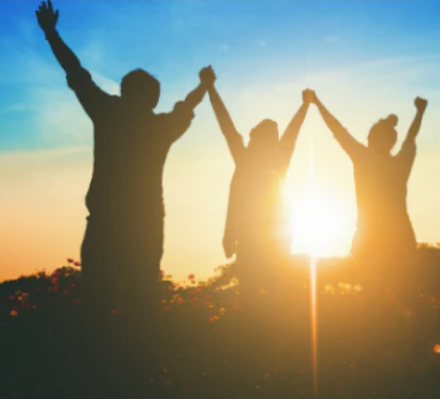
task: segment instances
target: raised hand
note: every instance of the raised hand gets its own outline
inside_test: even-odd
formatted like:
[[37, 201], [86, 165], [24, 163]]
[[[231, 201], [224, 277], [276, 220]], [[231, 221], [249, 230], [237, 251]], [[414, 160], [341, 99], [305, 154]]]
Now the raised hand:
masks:
[[207, 87], [212, 87], [216, 79], [216, 76], [212, 68], [212, 66], [209, 66], [202, 69], [199, 74], [200, 80], [203, 85]]
[[417, 97], [414, 102], [414, 103], [416, 107], [419, 112], [424, 112], [427, 106], [428, 102], [427, 100], [419, 97]]
[[317, 97], [315, 91], [310, 89], [307, 89], [302, 92], [303, 102], [307, 104], [314, 103], [316, 103], [317, 99]]
[[48, 0], [47, 3], [43, 1], [40, 5], [38, 10], [36, 12], [37, 19], [40, 26], [42, 30], [46, 33], [55, 30], [59, 15], [59, 10], [54, 11], [52, 4], [50, 0]]

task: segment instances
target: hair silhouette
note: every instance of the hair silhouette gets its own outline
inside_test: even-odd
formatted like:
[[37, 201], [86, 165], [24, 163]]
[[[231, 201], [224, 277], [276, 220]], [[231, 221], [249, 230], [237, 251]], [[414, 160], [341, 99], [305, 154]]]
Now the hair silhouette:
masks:
[[121, 97], [131, 103], [137, 103], [142, 102], [147, 107], [153, 109], [157, 106], [160, 95], [160, 82], [153, 76], [147, 72], [141, 69], [136, 69], [124, 76], [121, 82]]
[[311, 101], [316, 104], [325, 122], [343, 149], [349, 156], [353, 162], [358, 214], [357, 225], [357, 231], [353, 240], [352, 253], [358, 255], [369, 258], [396, 260], [404, 260], [409, 258], [415, 253], [416, 245], [416, 239], [407, 210], [406, 198], [407, 194], [407, 183], [409, 179], [416, 154], [416, 145], [415, 140], [421, 126], [421, 122], [427, 105], [427, 101], [417, 97], [415, 103], [417, 113], [404, 141], [401, 149], [394, 157], [390, 152], [397, 140], [397, 134], [395, 127], [398, 121], [397, 116], [393, 114], [373, 125], [368, 136], [368, 146], [364, 146], [354, 138], [324, 106], [313, 91], [308, 91]]
[[398, 120], [397, 116], [391, 113], [386, 119], [382, 119], [377, 122], [370, 130], [368, 137], [368, 145], [370, 148], [374, 148], [388, 152], [393, 148], [397, 141], [398, 134], [395, 128], [397, 126]]
[[261, 122], [255, 127], [254, 127], [250, 133], [250, 140], [249, 147], [251, 147], [253, 143], [257, 142], [260, 143], [266, 143], [264, 144], [270, 143], [274, 144], [278, 143], [279, 139], [279, 135], [278, 126], [276, 122], [270, 119], [266, 119]]

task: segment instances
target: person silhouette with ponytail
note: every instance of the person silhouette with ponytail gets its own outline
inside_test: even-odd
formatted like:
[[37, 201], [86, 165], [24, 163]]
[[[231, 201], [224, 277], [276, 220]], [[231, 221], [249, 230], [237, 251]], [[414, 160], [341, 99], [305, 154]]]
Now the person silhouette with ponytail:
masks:
[[276, 265], [290, 254], [291, 238], [289, 234], [288, 218], [283, 210], [281, 190], [293, 154], [300, 129], [305, 119], [309, 105], [307, 99], [303, 98], [303, 102], [280, 139], [277, 123], [266, 118], [251, 130], [248, 146], [244, 144], [242, 135], [238, 132], [214, 84], [208, 88], [211, 103], [222, 133], [226, 140], [235, 165], [235, 171], [231, 181], [226, 223], [223, 239], [223, 247], [227, 259], [236, 256], [237, 275], [239, 280], [241, 294], [254, 294], [262, 289], [272, 294], [278, 287], [270, 282], [276, 274]]
[[417, 97], [415, 100], [416, 114], [400, 150], [395, 156], [391, 152], [397, 140], [396, 128], [398, 121], [397, 116], [393, 114], [375, 123], [370, 130], [366, 146], [357, 141], [344, 127], [325, 107], [313, 91], [309, 90], [310, 101], [316, 105], [324, 121], [342, 148], [352, 160], [354, 171], [357, 205], [357, 230], [352, 245], [351, 254], [366, 259], [380, 261], [404, 261], [411, 258], [415, 253], [417, 244], [416, 238], [407, 209], [407, 185], [416, 155], [416, 140], [427, 104], [427, 100]]

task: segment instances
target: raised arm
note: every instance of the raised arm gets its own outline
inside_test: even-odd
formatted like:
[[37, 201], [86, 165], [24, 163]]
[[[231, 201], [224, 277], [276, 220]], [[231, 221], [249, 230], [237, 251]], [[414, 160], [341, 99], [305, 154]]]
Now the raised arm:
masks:
[[226, 139], [229, 149], [236, 165], [239, 160], [242, 153], [245, 149], [242, 136], [238, 133], [232, 120], [213, 82], [213, 84], [209, 87], [208, 91], [211, 103], [217, 120], [219, 124], [221, 130]]
[[59, 63], [66, 73], [69, 86], [74, 91], [82, 106], [91, 119], [93, 120], [100, 114], [105, 115], [107, 109], [106, 105], [110, 96], [99, 88], [93, 81], [89, 72], [82, 67], [80, 61], [68, 46], [64, 42], [56, 30], [56, 26], [59, 15], [59, 10], [54, 11], [51, 1], [46, 2], [42, 2], [39, 8], [36, 12], [38, 22], [45, 35], [54, 54]]
[[188, 129], [194, 116], [194, 110], [203, 99], [209, 86], [213, 83], [215, 77], [210, 66], [202, 69], [199, 74], [200, 82], [198, 86], [191, 92], [187, 95], [184, 101], [180, 101], [176, 103], [173, 111], [167, 116], [169, 137], [173, 142], [180, 138]]
[[207, 73], [210, 67], [206, 67], [201, 70], [199, 74], [200, 82], [198, 86], [191, 92], [187, 95], [184, 101], [185, 105], [193, 111], [200, 103], [203, 99], [210, 83], [210, 78]]
[[59, 35], [56, 29], [56, 25], [58, 20], [59, 14], [58, 10], [54, 11], [51, 1], [50, 0], [46, 3], [43, 1], [36, 12], [38, 22], [45, 35], [48, 42], [56, 58], [61, 66], [67, 74], [71, 74], [80, 69], [81, 65], [79, 60], [69, 47], [67, 46]]
[[285, 169], [287, 169], [295, 147], [296, 141], [298, 137], [300, 129], [305, 119], [310, 103], [310, 97], [307, 91], [303, 91], [303, 102], [301, 106], [290, 122], [283, 135], [281, 138], [279, 148], [279, 154], [282, 158], [283, 165]]
[[416, 115], [409, 129], [403, 145], [411, 144], [415, 144], [415, 140], [420, 130], [423, 116], [427, 107], [428, 101], [419, 97], [417, 97], [414, 102], [417, 110]]
[[308, 94], [312, 97], [310, 101], [316, 105], [324, 121], [333, 134], [333, 135], [343, 149], [350, 157], [359, 151], [363, 151], [366, 147], [356, 140], [347, 130], [326, 108], [321, 102], [316, 95], [314, 91], [310, 90]]
[[396, 156], [396, 160], [400, 163], [400, 170], [403, 176], [407, 179], [409, 179], [416, 155], [416, 145], [415, 140], [419, 132], [421, 125], [422, 119], [428, 103], [427, 100], [417, 97], [414, 102], [417, 109], [416, 115], [410, 127], [406, 137], [399, 152]]

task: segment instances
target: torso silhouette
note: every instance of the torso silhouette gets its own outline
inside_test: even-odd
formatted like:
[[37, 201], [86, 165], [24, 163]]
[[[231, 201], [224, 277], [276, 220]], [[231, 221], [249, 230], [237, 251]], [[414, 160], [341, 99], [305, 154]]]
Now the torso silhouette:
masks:
[[164, 164], [172, 143], [187, 130], [193, 117], [193, 111], [183, 103], [177, 103], [173, 112], [166, 114], [156, 114], [144, 110], [129, 108], [120, 97], [107, 95], [95, 85], [87, 71], [82, 70], [77, 76], [68, 76], [69, 85], [75, 92], [82, 105], [94, 123], [94, 168], [92, 180], [86, 199], [86, 204], [92, 218], [109, 218], [123, 222], [142, 224], [151, 228], [155, 226], [161, 229], [164, 215], [162, 180]]
[[283, 239], [285, 217], [281, 200], [281, 190], [284, 177], [287, 171], [286, 162], [281, 162], [276, 151], [268, 156], [262, 157], [252, 152], [249, 148], [245, 148], [236, 161], [236, 167], [231, 184], [225, 240], [237, 245], [237, 255], [244, 251], [247, 256], [262, 257], [264, 253], [268, 256], [277, 256], [285, 243]]
[[373, 150], [364, 147], [357, 151], [352, 153], [351, 157], [353, 161], [358, 213], [357, 226], [357, 231], [353, 246], [353, 253], [369, 253], [373, 254], [377, 251], [405, 252], [414, 250], [416, 243], [415, 237], [407, 210], [406, 198], [407, 194], [407, 185], [416, 153], [416, 148], [414, 144], [406, 144], [398, 154], [394, 156], [378, 153]]

